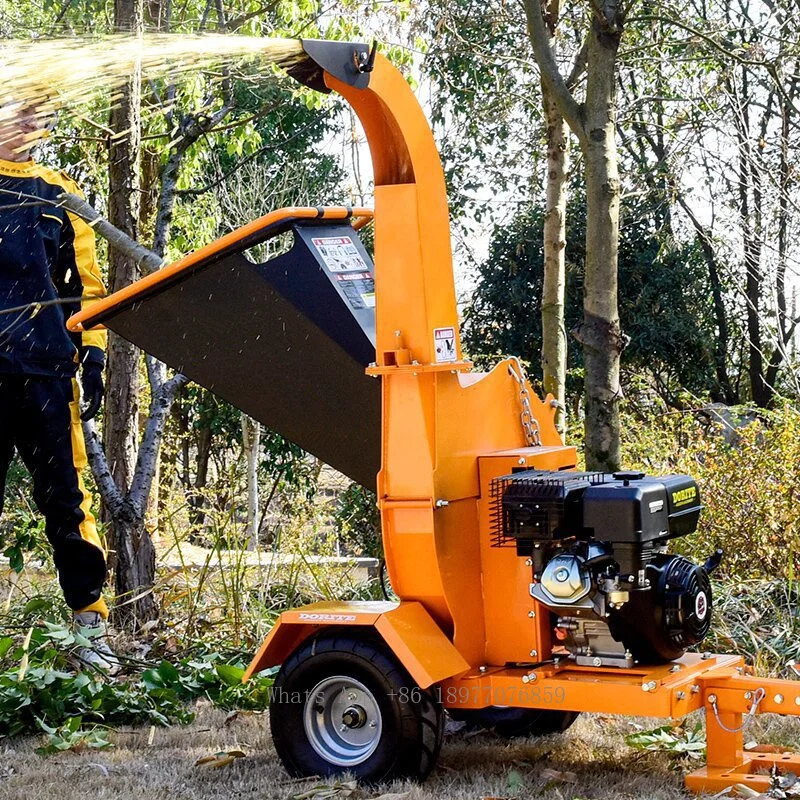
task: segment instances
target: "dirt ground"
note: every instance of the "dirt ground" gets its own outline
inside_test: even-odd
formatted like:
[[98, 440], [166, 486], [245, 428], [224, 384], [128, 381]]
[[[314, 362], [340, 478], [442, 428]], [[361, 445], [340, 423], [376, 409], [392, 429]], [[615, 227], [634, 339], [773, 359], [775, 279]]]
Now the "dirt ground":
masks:
[[[201, 703], [195, 723], [182, 728], [121, 730], [113, 734], [114, 749], [48, 756], [35, 755], [36, 739], [0, 740], [0, 799], [5, 800], [95, 800], [217, 800], [229, 798], [286, 799], [311, 792], [321, 780], [291, 781], [283, 771], [272, 746], [266, 715], [244, 714], [226, 724], [226, 713]], [[396, 782], [377, 789], [351, 793], [345, 788], [324, 796], [364, 800], [394, 793], [392, 800], [410, 800], [503, 798], [512, 795], [558, 800], [621, 799], [671, 800], [685, 797], [681, 781], [687, 762], [674, 760], [664, 753], [639, 752], [626, 746], [624, 736], [638, 724], [650, 728], [659, 723], [654, 720], [582, 716], [566, 734], [539, 739], [504, 741], [488, 733], [466, 738], [461, 734], [448, 734], [435, 772], [424, 785]], [[219, 769], [194, 765], [198, 758], [231, 749], [241, 749], [247, 756]], [[799, 728], [787, 729], [787, 722], [776, 717], [768, 733], [774, 738], [800, 740]], [[575, 774], [576, 782], [563, 782], [564, 775], [554, 777], [548, 770]]]

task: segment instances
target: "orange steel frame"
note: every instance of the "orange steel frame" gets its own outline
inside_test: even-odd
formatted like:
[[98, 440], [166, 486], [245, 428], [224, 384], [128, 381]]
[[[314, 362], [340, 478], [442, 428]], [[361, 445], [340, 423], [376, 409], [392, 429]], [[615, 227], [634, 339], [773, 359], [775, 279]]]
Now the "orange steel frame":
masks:
[[[707, 713], [708, 765], [686, 777], [686, 786], [696, 792], [718, 791], [741, 782], [762, 792], [769, 784], [768, 770], [774, 762], [782, 769], [800, 770], [800, 756], [744, 753], [742, 733], [728, 733], [717, 723], [710, 701], [714, 698], [721, 721], [729, 728], [740, 727], [758, 687], [767, 692], [757, 711], [800, 715], [800, 683], [752, 677], [738, 656], [688, 654], [671, 664], [631, 669], [578, 667], [568, 661], [533, 669], [511, 668], [506, 664], [546, 660], [552, 653], [550, 613], [530, 597], [531, 567], [513, 548], [491, 547], [488, 498], [491, 479], [522, 468], [572, 469], [577, 462], [574, 448], [564, 446], [553, 423], [554, 411], [549, 395], [543, 403], [531, 392], [533, 412], [541, 432], [541, 447], [527, 447], [520, 421], [519, 388], [505, 361], [488, 374], [476, 374], [462, 358], [452, 267], [448, 204], [439, 154], [425, 116], [404, 77], [378, 54], [367, 89], [356, 89], [325, 72], [326, 85], [348, 99], [363, 125], [371, 151], [375, 180], [376, 363], [366, 372], [383, 381], [382, 466], [377, 482], [385, 552], [392, 586], [402, 601], [386, 613], [384, 604], [320, 603], [284, 614], [252, 662], [247, 676], [286, 657], [302, 640], [323, 627], [374, 625], [422, 688], [436, 685], [445, 707], [503, 705], [677, 718], [704, 707]], [[451, 363], [436, 362], [433, 330], [451, 326], [456, 334], [457, 360]], [[414, 607], [413, 624], [380, 622], [407, 607]]]
[[[282, 614], [244, 676], [280, 663], [307, 637], [327, 626], [374, 627], [422, 688], [436, 686], [445, 707], [512, 706], [676, 718], [704, 707], [707, 715], [708, 765], [685, 779], [693, 791], [717, 791], [740, 782], [762, 791], [769, 784], [765, 771], [773, 764], [798, 771], [800, 757], [744, 753], [741, 733], [728, 733], [717, 723], [711, 703], [728, 729], [740, 726], [758, 688], [766, 693], [757, 711], [800, 715], [800, 683], [750, 676], [740, 657], [688, 654], [671, 664], [630, 669], [578, 667], [568, 660], [536, 668], [506, 666], [547, 660], [552, 654], [550, 612], [530, 597], [531, 565], [512, 549], [491, 546], [489, 492], [492, 479], [519, 469], [573, 470], [576, 464], [575, 448], [564, 446], [555, 427], [552, 397], [542, 401], [531, 392], [531, 409], [540, 429], [541, 446], [528, 446], [522, 428], [519, 385], [505, 360], [488, 374], [475, 373], [462, 357], [452, 267], [448, 204], [440, 158], [425, 116], [404, 77], [378, 54], [367, 88], [358, 89], [324, 72], [325, 83], [348, 100], [361, 120], [371, 150], [375, 183], [376, 362], [366, 372], [382, 382], [382, 465], [377, 482], [387, 566], [399, 603], [318, 603]], [[435, 329], [453, 328], [456, 352], [454, 361], [436, 361]], [[167, 269], [188, 269], [225, 243], [213, 244]], [[272, 219], [270, 215], [230, 235], [228, 243]], [[315, 215], [315, 209], [286, 209], [274, 216]], [[71, 321], [74, 328], [98, 311], [96, 305]], [[346, 209], [325, 209], [326, 216], [347, 215]], [[357, 227], [370, 212], [358, 210]], [[117, 296], [101, 302], [112, 306]]]

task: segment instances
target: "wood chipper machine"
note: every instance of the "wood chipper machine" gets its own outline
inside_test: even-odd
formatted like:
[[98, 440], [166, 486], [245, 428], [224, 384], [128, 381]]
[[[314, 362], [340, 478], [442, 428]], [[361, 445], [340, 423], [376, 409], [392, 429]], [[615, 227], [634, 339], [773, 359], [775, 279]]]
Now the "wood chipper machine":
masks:
[[[374, 165], [375, 209], [287, 208], [275, 211], [85, 310], [71, 321], [72, 330], [104, 324], [358, 481], [377, 490], [388, 573], [399, 602], [321, 602], [282, 613], [244, 676], [279, 664], [269, 712], [275, 748], [292, 775], [350, 773], [360, 779], [425, 778], [434, 766], [442, 742], [443, 711], [509, 735], [535, 735], [565, 730], [580, 712], [678, 718], [703, 708], [708, 729], [707, 765], [685, 779], [690, 790], [714, 792], [739, 783], [763, 791], [769, 784], [769, 769], [800, 771], [800, 756], [745, 752], [742, 730], [756, 713], [800, 715], [800, 683], [753, 676], [740, 657], [697, 652], [713, 621], [710, 573], [718, 556], [701, 565], [667, 551], [669, 540], [693, 534], [702, 508], [698, 486], [690, 476], [578, 472], [575, 448], [563, 444], [554, 424], [554, 404], [535, 396], [518, 360], [506, 359], [487, 374], [475, 372], [462, 356], [451, 259], [448, 206], [441, 163], [429, 125], [407, 81], [387, 60], [364, 44], [303, 40], [303, 55], [288, 72], [318, 91], [336, 91], [350, 103], [364, 127]], [[291, 250], [262, 264], [247, 256], [251, 247], [285, 232], [294, 237]], [[358, 229], [374, 223], [374, 263], [358, 238]]]

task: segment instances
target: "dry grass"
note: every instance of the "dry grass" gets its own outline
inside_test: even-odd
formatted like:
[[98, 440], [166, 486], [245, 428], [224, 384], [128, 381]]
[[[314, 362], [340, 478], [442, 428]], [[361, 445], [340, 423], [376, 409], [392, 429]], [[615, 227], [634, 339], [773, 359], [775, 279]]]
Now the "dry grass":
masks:
[[[225, 725], [225, 713], [202, 703], [192, 726], [156, 729], [150, 742], [150, 728], [113, 732], [115, 749], [45, 757], [34, 754], [35, 740], [23, 739], [0, 742], [0, 799], [17, 800], [54, 800], [60, 798], [102, 798], [109, 800], [216, 800], [223, 798], [289, 798], [318, 786], [319, 780], [291, 781], [274, 754], [265, 714], [242, 715]], [[669, 800], [686, 797], [682, 787], [682, 774], [693, 766], [660, 753], [642, 753], [626, 747], [623, 736], [637, 723], [652, 727], [656, 721], [584, 715], [565, 735], [507, 742], [485, 733], [467, 740], [458, 734], [447, 737], [436, 771], [423, 786], [397, 782], [375, 790], [359, 792], [359, 798], [377, 797], [384, 793], [404, 793], [404, 800], [431, 800], [442, 797], [463, 800], [509, 796], [511, 783], [522, 781], [513, 792], [519, 796], [561, 800], [568, 798]], [[242, 749], [248, 756], [218, 770], [193, 764], [199, 757], [230, 749]], [[575, 772], [576, 783], [553, 783], [543, 771], [547, 769]], [[772, 720], [771, 738], [796, 738], [783, 719]]]
[[[78, 798], [113, 800], [215, 800], [222, 798], [287, 799], [315, 788], [320, 781], [290, 781], [274, 753], [266, 715], [242, 714], [226, 725], [226, 713], [201, 702], [196, 721], [188, 726], [152, 730], [148, 728], [111, 731], [114, 749], [43, 757], [35, 754], [37, 739], [0, 740], [0, 800], [72, 800]], [[436, 770], [424, 786], [396, 783], [374, 790], [363, 790], [349, 800], [368, 800], [387, 793], [400, 793], [404, 800], [507, 798], [558, 800], [670, 800], [687, 797], [682, 786], [683, 775], [697, 764], [668, 754], [636, 751], [625, 745], [624, 737], [638, 728], [649, 729], [661, 724], [658, 720], [585, 715], [563, 736], [507, 742], [487, 733], [467, 738], [460, 735], [447, 736]], [[796, 748], [800, 739], [800, 721], [769, 716], [757, 721], [745, 737]], [[16, 604], [54, 584], [42, 574], [27, 572], [13, 594]], [[220, 769], [194, 765], [197, 758], [230, 749], [242, 749], [248, 756]], [[217, 589], [209, 578], [206, 595], [195, 588], [198, 602], [206, 613]], [[553, 781], [547, 770], [575, 773], [575, 783]], [[10, 592], [0, 570], [0, 610]], [[749, 605], [736, 617], [751, 627]], [[756, 604], [762, 616], [768, 609], [760, 594]], [[787, 614], [794, 620], [794, 604], [789, 602]], [[796, 644], [793, 627], [786, 636]], [[186, 570], [185, 580], [189, 583], [193, 570]], [[181, 610], [175, 601], [168, 607]]]

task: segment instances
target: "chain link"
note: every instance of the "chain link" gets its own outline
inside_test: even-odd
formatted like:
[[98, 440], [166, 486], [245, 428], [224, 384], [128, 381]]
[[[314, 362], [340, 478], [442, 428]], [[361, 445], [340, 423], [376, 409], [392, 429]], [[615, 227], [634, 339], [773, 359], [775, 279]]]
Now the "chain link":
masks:
[[532, 412], [527, 377], [523, 365], [518, 357], [510, 357], [509, 362], [509, 372], [519, 385], [519, 396], [521, 407], [521, 423], [525, 437], [528, 446], [541, 446], [541, 440], [539, 424]]
[[710, 695], [708, 699], [711, 705], [718, 725], [725, 731], [731, 733], [738, 733], [744, 730], [750, 723], [754, 717], [762, 700], [766, 697], [766, 691], [762, 688], [758, 688], [753, 697], [753, 702], [749, 711], [745, 716], [741, 725], [736, 728], [731, 728], [725, 725], [721, 720], [718, 709], [716, 695]]

